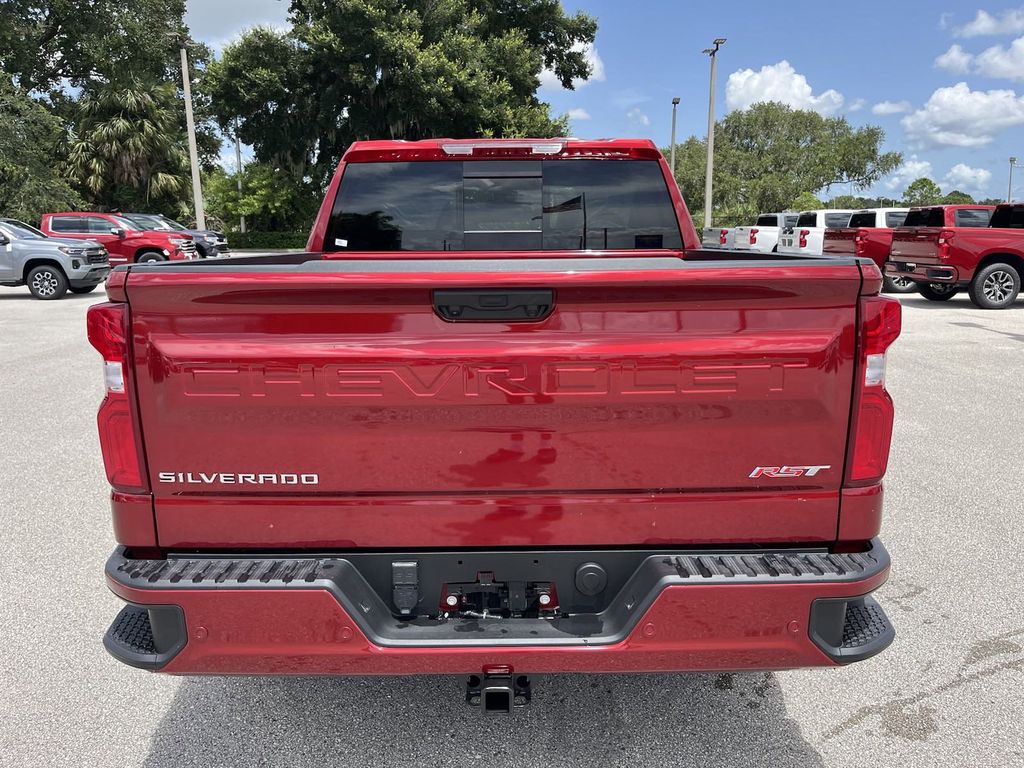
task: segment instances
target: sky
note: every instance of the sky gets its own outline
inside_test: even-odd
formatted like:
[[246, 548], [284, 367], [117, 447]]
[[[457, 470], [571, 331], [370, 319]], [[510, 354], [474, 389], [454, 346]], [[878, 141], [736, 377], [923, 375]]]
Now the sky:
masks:
[[[904, 153], [904, 167], [861, 194], [899, 197], [909, 182], [921, 176], [931, 177], [947, 192], [958, 188], [980, 198], [1006, 196], [1010, 156], [1024, 157], [1024, 3], [964, 0], [860, 0], [855, 3], [830, 3], [819, 0], [740, 1], [649, 0], [627, 3], [617, 0], [562, 0], [567, 11], [583, 10], [599, 20], [595, 44], [587, 51], [594, 75], [574, 90], [563, 90], [549, 74], [542, 73], [539, 97], [551, 104], [553, 113], [569, 113], [573, 135], [580, 137], [652, 137], [661, 147], [670, 144], [672, 97], [680, 97], [677, 138], [706, 135], [710, 62], [702, 52], [717, 37], [727, 38], [718, 55], [716, 118], [761, 100], [781, 101], [830, 116], [845, 116], [854, 126], [874, 124], [886, 130], [885, 149]], [[220, 49], [244, 29], [257, 24], [286, 26], [288, 0], [188, 0], [187, 22], [194, 37]], [[1014, 177], [1014, 198], [1024, 197], [1023, 167]]]

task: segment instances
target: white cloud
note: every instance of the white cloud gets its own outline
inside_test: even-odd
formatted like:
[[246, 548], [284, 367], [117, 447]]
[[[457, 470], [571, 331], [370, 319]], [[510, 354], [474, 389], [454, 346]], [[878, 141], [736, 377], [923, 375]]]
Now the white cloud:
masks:
[[930, 177], [933, 171], [931, 163], [925, 160], [919, 160], [916, 155], [912, 155], [885, 181], [885, 185], [889, 190], [902, 192], [913, 181], [922, 177]]
[[756, 103], [768, 101], [778, 101], [799, 109], [816, 111], [824, 115], [831, 115], [840, 110], [844, 103], [844, 96], [832, 88], [815, 96], [805, 76], [796, 72], [788, 61], [784, 60], [776, 64], [763, 66], [757, 73], [751, 69], [738, 70], [730, 75], [726, 87], [726, 99], [729, 110], [744, 110]]
[[975, 57], [973, 69], [977, 73], [993, 78], [999, 78], [1013, 80], [1024, 80], [1024, 36], [1015, 40], [1007, 47], [996, 45], [987, 49]]
[[1024, 125], [1024, 99], [1011, 90], [973, 91], [962, 81], [954, 86], [937, 89], [922, 108], [904, 117], [901, 122], [912, 145], [919, 147], [951, 146], [964, 147], [980, 147], [991, 143], [999, 133], [1009, 128]]
[[[604, 64], [595, 46], [591, 44], [576, 43], [572, 50], [583, 51], [584, 57], [590, 68], [591, 74], [587, 80], [573, 79], [573, 87], [578, 89], [592, 82], [602, 82], [606, 80], [606, 76]], [[553, 90], [563, 90], [561, 83], [552, 70], [545, 69], [540, 72], [539, 78], [541, 87]]]
[[848, 112], [855, 112], [859, 111], [864, 108], [866, 104], [866, 100], [862, 98], [858, 98], [848, 106]]
[[1015, 34], [1024, 32], [1024, 8], [1006, 10], [999, 17], [984, 10], [979, 10], [972, 21], [956, 29], [957, 36], [964, 37], [990, 36], [1006, 34]]
[[645, 127], [650, 125], [650, 119], [645, 113], [638, 108], [635, 107], [627, 112], [627, 116], [632, 122]]
[[591, 115], [583, 108], [573, 108], [568, 111], [568, 117], [572, 120], [578, 120], [583, 121], [591, 119]]
[[983, 193], [988, 190], [988, 186], [992, 178], [992, 174], [989, 170], [981, 168], [974, 168], [963, 163], [958, 163], [945, 176], [943, 187], [950, 191], [955, 189], [975, 193]]
[[907, 101], [894, 102], [890, 101], [883, 101], [876, 104], [872, 107], [872, 113], [876, 115], [888, 115], [905, 113], [911, 111], [912, 105]]
[[954, 44], [944, 53], [935, 59], [934, 64], [939, 68], [955, 74], [964, 74], [969, 71], [974, 57], [968, 53], [958, 44]]

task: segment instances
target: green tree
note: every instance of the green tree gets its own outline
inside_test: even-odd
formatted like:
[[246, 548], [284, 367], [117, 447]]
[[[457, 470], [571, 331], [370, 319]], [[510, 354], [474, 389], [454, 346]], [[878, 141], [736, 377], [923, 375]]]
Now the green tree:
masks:
[[216, 217], [233, 225], [243, 214], [247, 220], [247, 228], [256, 231], [296, 231], [309, 229], [315, 216], [320, 200], [319, 192], [312, 185], [290, 177], [286, 171], [261, 163], [251, 163], [244, 167], [242, 174], [243, 194], [239, 196], [237, 188], [238, 176], [218, 168], [206, 176], [204, 185], [208, 210]]
[[188, 161], [177, 123], [179, 104], [174, 87], [170, 84], [150, 85], [128, 75], [113, 82], [94, 82], [84, 90], [77, 105], [77, 129], [69, 136], [67, 150], [67, 171], [94, 204], [102, 207], [131, 209], [173, 204], [184, 196], [188, 184], [186, 173]]
[[0, 71], [0, 125], [5, 126], [0, 133], [0, 211], [5, 215], [36, 223], [43, 212], [76, 207], [82, 203], [81, 197], [74, 191], [55, 166], [53, 158], [62, 135], [62, 124], [40, 104], [32, 99], [21, 89], [13, 85], [9, 76]]
[[935, 182], [928, 178], [923, 177], [915, 180], [909, 184], [904, 193], [903, 198], [903, 204], [910, 206], [919, 206], [939, 204], [942, 200], [942, 193], [940, 188]]
[[808, 192], [803, 192], [794, 199], [786, 208], [795, 211], [816, 210], [824, 208], [825, 204], [813, 194]]
[[292, 0], [289, 32], [255, 28], [225, 49], [222, 59], [210, 66], [211, 91], [220, 124], [224, 129], [238, 120], [241, 139], [254, 147], [257, 160], [288, 171], [293, 176], [324, 184], [345, 148], [354, 140], [372, 138], [415, 139], [442, 136], [564, 136], [568, 121], [549, 116], [549, 106], [536, 97], [541, 69], [548, 67], [567, 88], [590, 73], [582, 48], [593, 41], [597, 22], [585, 14], [567, 15], [557, 0], [527, 0], [482, 3], [458, 0]]
[[944, 196], [941, 201], [943, 204], [954, 205], [970, 205], [975, 204], [974, 198], [969, 194], [959, 190], [953, 190]]
[[[754, 105], [749, 110], [731, 112], [715, 129], [715, 220], [730, 224], [734, 219], [749, 220], [759, 212], [783, 210], [804, 192], [816, 193], [836, 185], [870, 186], [900, 165], [903, 156], [896, 152], [881, 152], [884, 132], [876, 126], [852, 127], [845, 118], [826, 118], [815, 112], [797, 110], [780, 103], [769, 102]], [[677, 148], [677, 179], [691, 208], [696, 211], [703, 208], [706, 147], [705, 141], [692, 137]]]

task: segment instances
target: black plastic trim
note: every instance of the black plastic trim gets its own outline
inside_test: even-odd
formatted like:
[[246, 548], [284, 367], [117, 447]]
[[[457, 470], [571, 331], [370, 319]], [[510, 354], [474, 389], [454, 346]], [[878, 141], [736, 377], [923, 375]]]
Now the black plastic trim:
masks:
[[[889, 556], [877, 538], [864, 553], [841, 554], [802, 550], [639, 552], [573, 551], [569, 553], [536, 552], [474, 552], [471, 557], [480, 562], [524, 563], [565, 554], [565, 563], [584, 563], [636, 557], [635, 564], [611, 575], [620, 586], [599, 606], [556, 618], [474, 619], [460, 618], [398, 617], [367, 579], [385, 563], [389, 570], [395, 554], [354, 553], [327, 557], [224, 557], [175, 554], [164, 560], [128, 559], [122, 546], [115, 551], [105, 567], [109, 580], [135, 590], [270, 589], [320, 589], [330, 591], [373, 643], [388, 647], [579, 645], [606, 645], [622, 641], [666, 587], [700, 584], [763, 584], [850, 583], [865, 580], [889, 568]], [[469, 559], [467, 552], [404, 553], [400, 559], [419, 562], [421, 584], [425, 584], [431, 568], [446, 560]], [[438, 593], [424, 591], [425, 599], [438, 601]]]
[[886, 649], [895, 640], [895, 630], [884, 611], [874, 598], [865, 595], [860, 597], [850, 598], [820, 599], [812, 603], [809, 631], [810, 639], [833, 661], [842, 664], [858, 662], [876, 655]]
[[123, 607], [104, 635], [103, 643], [107, 651], [116, 659], [128, 665], [143, 669], [158, 670], [176, 656], [187, 643], [187, 633], [183, 610], [177, 605], [141, 605], [129, 603]]

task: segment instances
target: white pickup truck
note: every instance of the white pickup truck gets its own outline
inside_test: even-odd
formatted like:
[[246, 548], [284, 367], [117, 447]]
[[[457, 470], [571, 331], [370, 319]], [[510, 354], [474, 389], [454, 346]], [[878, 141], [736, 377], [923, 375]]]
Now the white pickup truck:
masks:
[[733, 248], [737, 250], [746, 250], [764, 253], [772, 253], [776, 251], [782, 231], [786, 227], [792, 227], [796, 225], [800, 214], [795, 212], [780, 212], [776, 213], [767, 213], [759, 215], [754, 226], [737, 227], [734, 232], [734, 243]]
[[736, 228], [711, 227], [703, 229], [702, 238], [702, 247], [716, 249], [733, 249], [735, 245]]
[[851, 217], [857, 211], [851, 210], [842, 210], [824, 209], [820, 210], [801, 212], [795, 225], [785, 227], [780, 236], [777, 252], [781, 254], [814, 255], [819, 256], [823, 254], [824, 234], [826, 229], [847, 227]]

